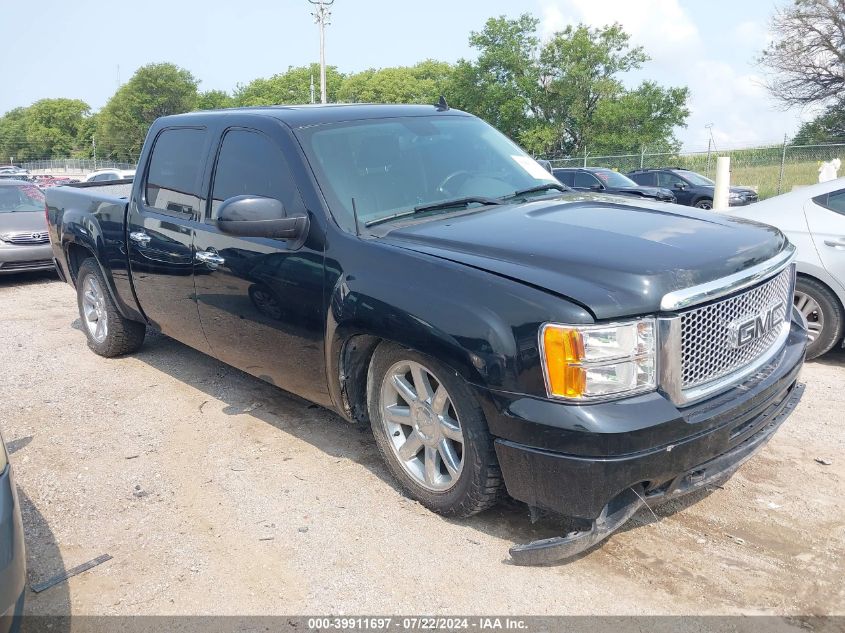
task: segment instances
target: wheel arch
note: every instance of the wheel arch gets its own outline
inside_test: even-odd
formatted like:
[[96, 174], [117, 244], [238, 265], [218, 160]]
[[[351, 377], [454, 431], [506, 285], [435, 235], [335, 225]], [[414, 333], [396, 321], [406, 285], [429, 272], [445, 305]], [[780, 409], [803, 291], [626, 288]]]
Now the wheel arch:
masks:
[[797, 276], [817, 282], [826, 287], [838, 300], [840, 309], [845, 316], [845, 289], [833, 276], [828, 273], [826, 269], [804, 262], [799, 261], [797, 265]]
[[[833, 285], [818, 275], [803, 271], [800, 268], [797, 272], [797, 278], [812, 281], [820, 285], [829, 291], [838, 303], [838, 307], [841, 319], [845, 320], [845, 302], [842, 291], [838, 288], [833, 278], [826, 275], [830, 281], [834, 281]], [[840, 340], [834, 342], [834, 347], [838, 346], [845, 347], [845, 337], [840, 337]]]

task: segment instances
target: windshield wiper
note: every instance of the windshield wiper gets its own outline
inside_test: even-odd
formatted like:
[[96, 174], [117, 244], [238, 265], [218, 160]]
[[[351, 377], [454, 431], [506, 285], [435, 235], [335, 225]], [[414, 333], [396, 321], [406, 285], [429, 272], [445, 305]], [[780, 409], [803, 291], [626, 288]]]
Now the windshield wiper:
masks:
[[471, 204], [475, 203], [483, 205], [501, 205], [505, 203], [500, 199], [481, 196], [467, 196], [419, 205], [413, 208], [380, 218], [377, 218], [366, 222], [364, 226], [369, 227], [403, 217], [409, 217], [419, 213], [435, 210], [452, 208], [461, 206], [465, 207]]
[[546, 184], [537, 185], [526, 189], [518, 190], [511, 194], [502, 197], [501, 199], [505, 199], [516, 198], [527, 195], [532, 193], [546, 191], [552, 189], [557, 190], [562, 192], [566, 192], [570, 190], [568, 187], [558, 183], [544, 183]]

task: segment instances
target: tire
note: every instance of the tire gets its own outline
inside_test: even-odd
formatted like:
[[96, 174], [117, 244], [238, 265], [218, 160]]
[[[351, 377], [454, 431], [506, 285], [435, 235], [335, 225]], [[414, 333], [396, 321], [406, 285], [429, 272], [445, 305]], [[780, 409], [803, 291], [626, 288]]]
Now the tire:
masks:
[[145, 324], [127, 319], [120, 314], [109, 293], [105, 278], [95, 259], [87, 258], [80, 267], [76, 281], [79, 312], [83, 330], [88, 340], [88, 346], [97, 354], [104, 357], [113, 357], [135, 352], [140, 348], [144, 340], [146, 328]]
[[[369, 416], [378, 448], [391, 473], [411, 497], [433, 511], [448, 517], [467, 517], [494, 506], [502, 493], [502, 480], [491, 437], [481, 408], [463, 379], [435, 359], [391, 343], [382, 343], [376, 348], [369, 368], [367, 385]], [[395, 381], [397, 374], [405, 377], [405, 385], [411, 388], [411, 394], [402, 397]], [[400, 457], [400, 447], [412, 455], [406, 460]], [[417, 386], [423, 377], [425, 388]], [[395, 423], [401, 419], [404, 424]]]
[[826, 353], [837, 343], [842, 339], [845, 322], [841, 306], [836, 296], [824, 285], [813, 279], [799, 276], [797, 280], [794, 299], [794, 304], [808, 321], [808, 335], [809, 341], [806, 354], [808, 360], [816, 358]]
[[248, 288], [248, 294], [253, 304], [261, 313], [270, 318], [277, 320], [281, 320], [284, 315], [282, 307], [282, 303], [275, 294], [269, 288], [262, 284], [254, 284]]
[[706, 198], [700, 200], [695, 203], [694, 207], [707, 210], [712, 210], [713, 206], [713, 200]]

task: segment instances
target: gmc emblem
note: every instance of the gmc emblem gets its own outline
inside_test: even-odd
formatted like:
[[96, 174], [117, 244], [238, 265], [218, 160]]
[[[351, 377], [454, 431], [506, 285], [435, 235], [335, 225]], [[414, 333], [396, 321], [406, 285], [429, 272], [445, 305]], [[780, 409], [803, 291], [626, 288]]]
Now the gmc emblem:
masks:
[[740, 348], [764, 336], [775, 328], [783, 319], [784, 301], [777, 301], [756, 315], [741, 318], [728, 323], [729, 342], [733, 348]]

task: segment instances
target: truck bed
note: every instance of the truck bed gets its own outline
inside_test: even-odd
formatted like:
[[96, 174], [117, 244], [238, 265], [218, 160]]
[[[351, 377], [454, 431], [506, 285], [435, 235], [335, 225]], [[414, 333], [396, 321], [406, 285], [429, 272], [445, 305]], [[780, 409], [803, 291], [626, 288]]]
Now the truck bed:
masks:
[[48, 189], [48, 192], [59, 190], [77, 189], [85, 193], [97, 194], [98, 198], [101, 193], [110, 198], [114, 197], [124, 199], [128, 198], [131, 194], [133, 180], [127, 179], [118, 181], [106, 182], [74, 183]]

